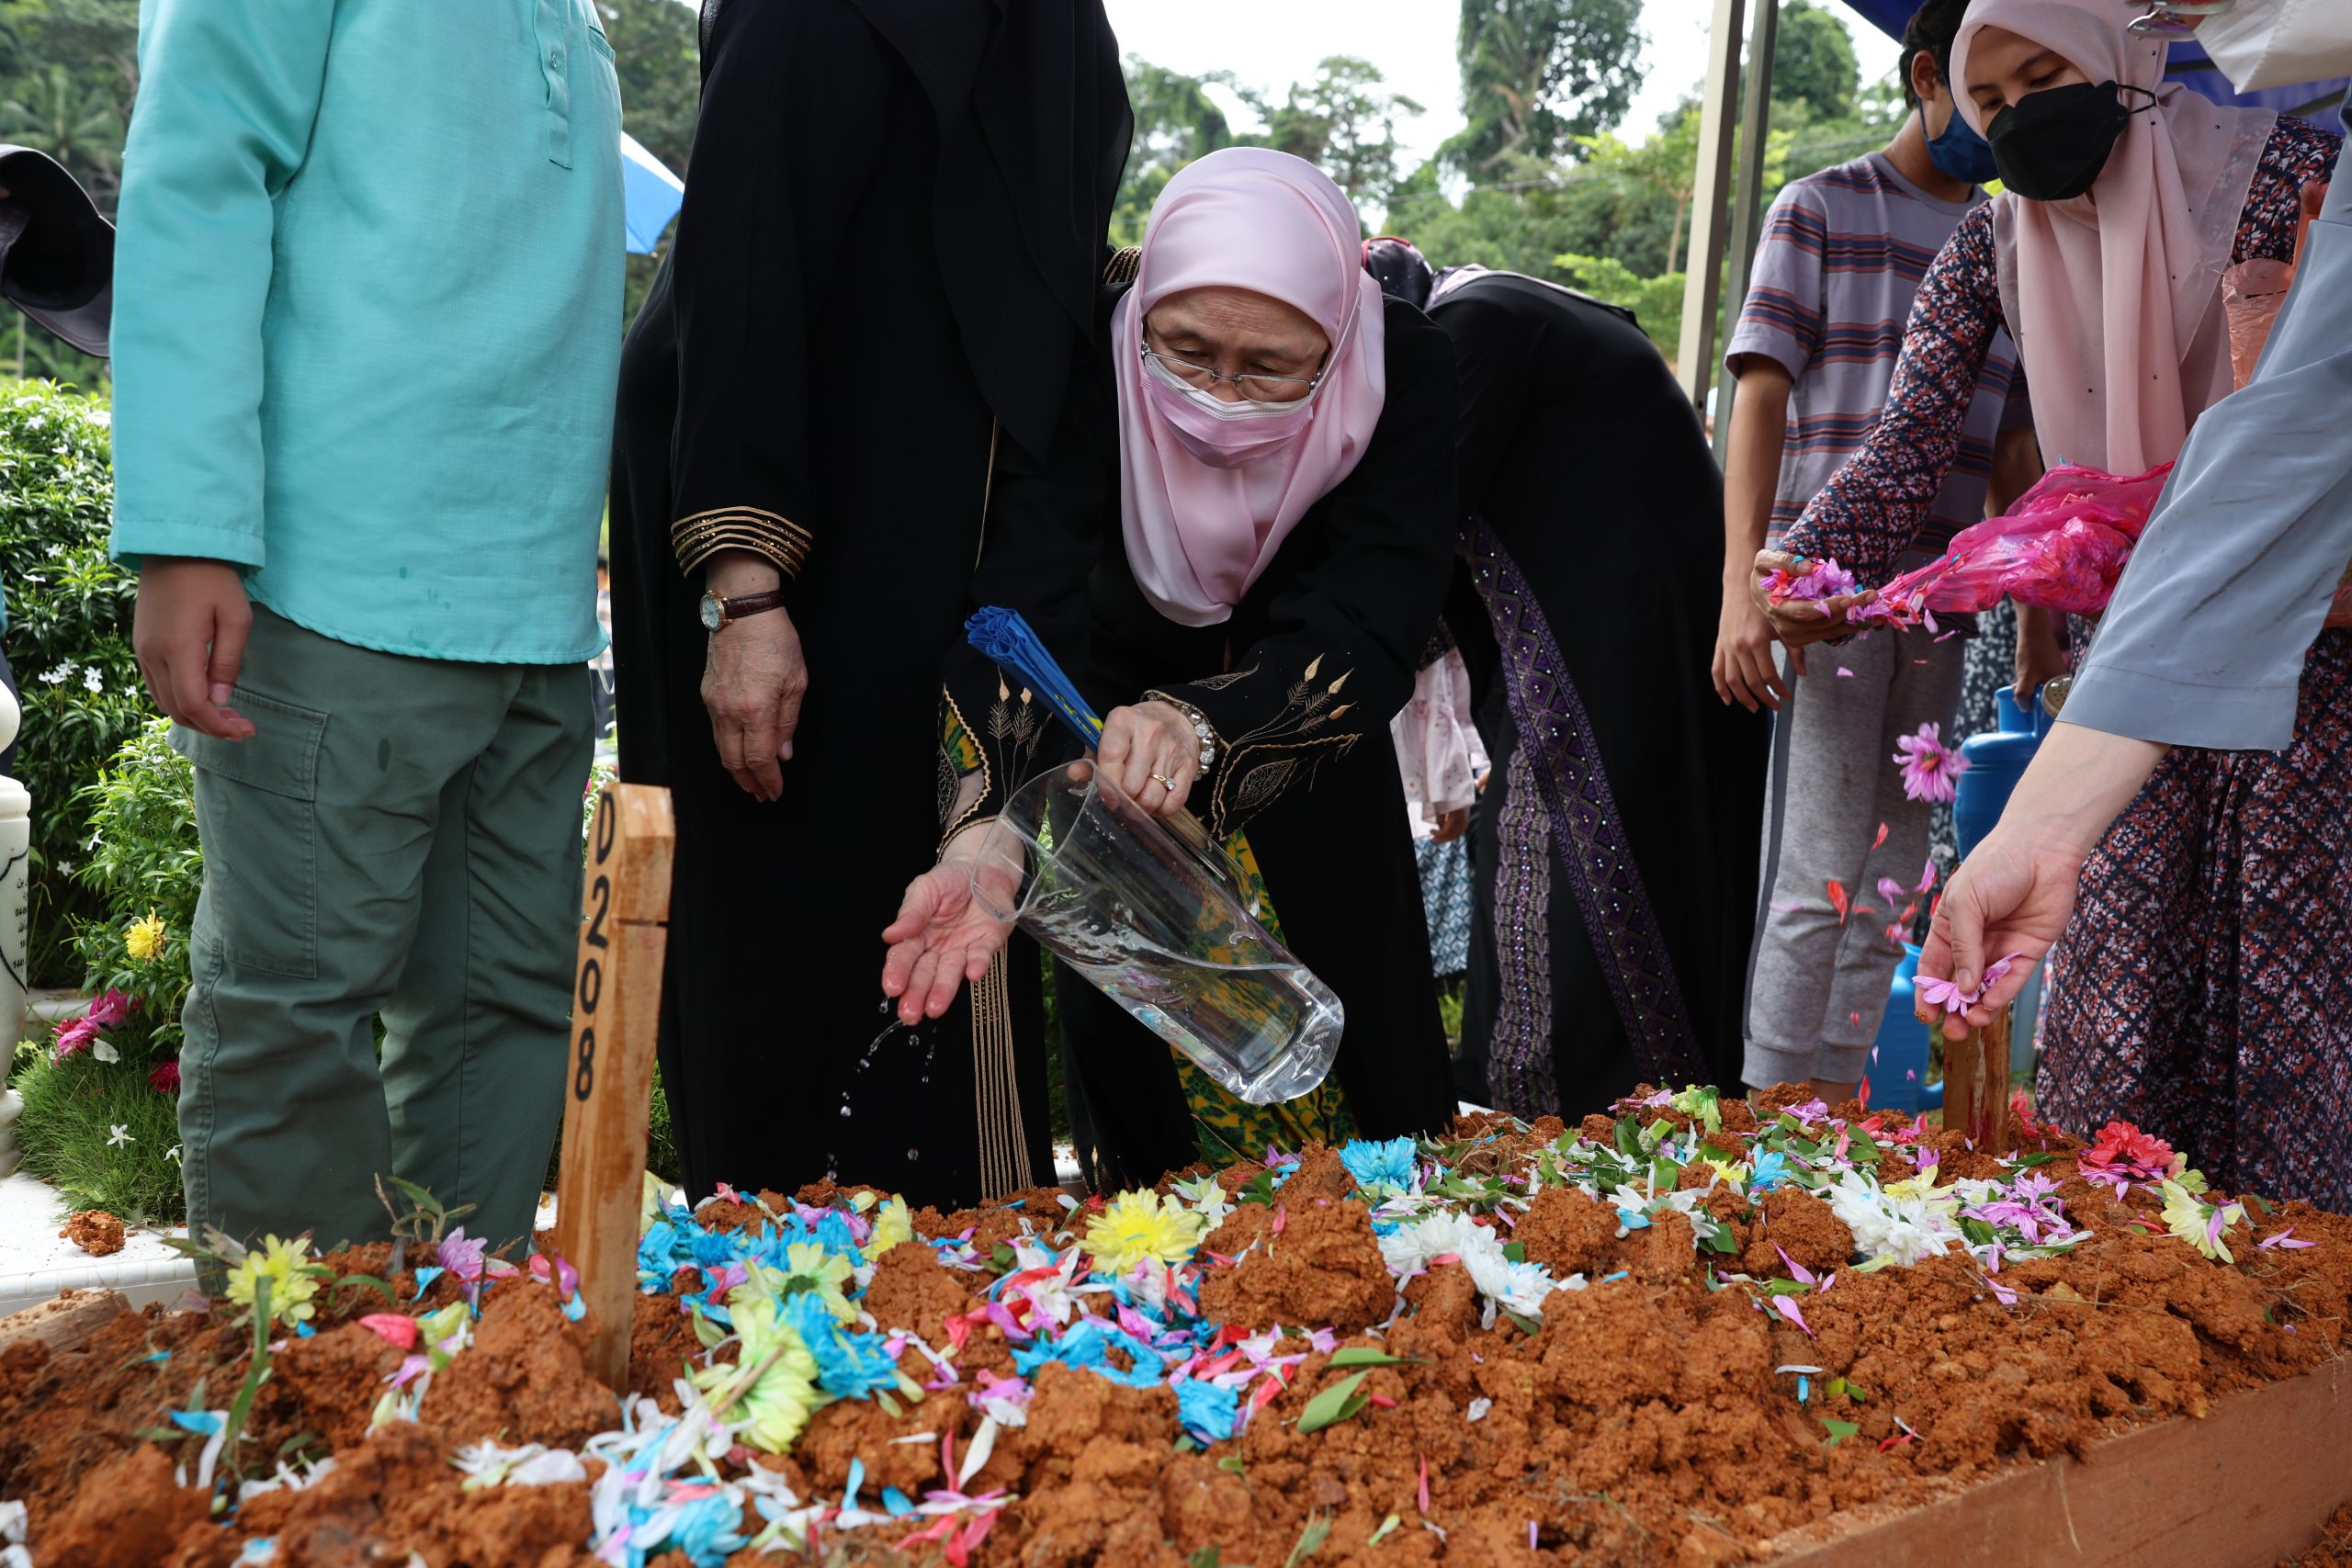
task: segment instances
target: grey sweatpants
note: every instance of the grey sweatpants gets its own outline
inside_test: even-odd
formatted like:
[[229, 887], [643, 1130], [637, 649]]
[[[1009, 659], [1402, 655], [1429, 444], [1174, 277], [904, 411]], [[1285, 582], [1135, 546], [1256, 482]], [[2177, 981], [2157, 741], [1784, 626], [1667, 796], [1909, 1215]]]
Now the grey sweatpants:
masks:
[[[1776, 718], [1765, 813], [1761, 898], [1747, 996], [1744, 1077], [1754, 1088], [1820, 1078], [1845, 1083], [1862, 1076], [1902, 951], [1885, 934], [1892, 916], [1876, 886], [1885, 877], [1915, 888], [1928, 859], [1928, 803], [1906, 799], [1895, 757], [1897, 738], [1935, 722], [1949, 744], [1962, 682], [1964, 643], [1915, 629], [1898, 634], [1880, 630], [1839, 647], [1818, 644], [1807, 650], [1808, 676], [1790, 672], [1784, 649], [1775, 650], [1792, 694]], [[1831, 880], [1839, 881], [1854, 905], [1871, 908], [1841, 922], [1826, 891]], [[1871, 848], [1883, 822], [1886, 840]]]

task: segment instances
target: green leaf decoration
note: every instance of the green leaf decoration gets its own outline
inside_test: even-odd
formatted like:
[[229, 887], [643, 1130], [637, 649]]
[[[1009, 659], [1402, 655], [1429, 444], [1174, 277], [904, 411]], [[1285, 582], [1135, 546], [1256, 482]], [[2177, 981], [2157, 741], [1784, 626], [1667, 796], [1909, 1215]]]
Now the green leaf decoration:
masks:
[[354, 1289], [372, 1289], [383, 1297], [390, 1310], [398, 1311], [399, 1304], [395, 1292], [388, 1282], [375, 1276], [363, 1274], [353, 1274], [335, 1280], [334, 1289], [339, 1299], [342, 1292]]
[[1856, 1435], [1860, 1430], [1858, 1423], [1827, 1418], [1823, 1418], [1822, 1423], [1829, 1434], [1824, 1446], [1834, 1448], [1845, 1439]]
[[1229, 1454], [1216, 1461], [1216, 1467], [1247, 1479], [1246, 1464], [1238, 1454]]
[[1369, 1404], [1369, 1397], [1359, 1393], [1360, 1385], [1369, 1374], [1369, 1369], [1354, 1373], [1319, 1393], [1308, 1403], [1297, 1424], [1300, 1434], [1310, 1434], [1354, 1416]]
[[1308, 1520], [1296, 1542], [1285, 1560], [1284, 1568], [1296, 1568], [1313, 1555], [1327, 1540], [1331, 1531], [1330, 1515], [1318, 1513]]
[[1329, 1364], [1331, 1368], [1386, 1366], [1425, 1364], [1424, 1359], [1398, 1357], [1371, 1347], [1345, 1347], [1333, 1353]]

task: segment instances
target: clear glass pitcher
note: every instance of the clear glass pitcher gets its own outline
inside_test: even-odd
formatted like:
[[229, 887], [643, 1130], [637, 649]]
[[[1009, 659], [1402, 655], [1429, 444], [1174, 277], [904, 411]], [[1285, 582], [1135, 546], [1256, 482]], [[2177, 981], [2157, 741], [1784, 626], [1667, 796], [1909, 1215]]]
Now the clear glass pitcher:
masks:
[[1016, 790], [984, 837], [973, 873], [974, 899], [994, 917], [1015, 923], [1246, 1103], [1272, 1104], [1311, 1092], [1327, 1076], [1341, 1036], [1344, 1014], [1337, 997], [1251, 918], [1252, 897], [1232, 863], [1192, 820], [1154, 818], [1087, 761], [1051, 769]]

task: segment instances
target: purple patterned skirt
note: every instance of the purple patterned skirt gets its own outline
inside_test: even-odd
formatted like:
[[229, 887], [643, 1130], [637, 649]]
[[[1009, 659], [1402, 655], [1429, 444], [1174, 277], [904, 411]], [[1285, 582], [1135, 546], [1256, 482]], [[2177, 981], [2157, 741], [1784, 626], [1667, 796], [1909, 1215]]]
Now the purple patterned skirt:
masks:
[[2057, 949], [2038, 1089], [2043, 1113], [2072, 1130], [2088, 1132], [2119, 1116], [2168, 1140], [2218, 1184], [2352, 1212], [2352, 630], [2326, 630], [2306, 660], [2293, 743], [2282, 753], [2175, 750], [2083, 867], [2075, 914]]

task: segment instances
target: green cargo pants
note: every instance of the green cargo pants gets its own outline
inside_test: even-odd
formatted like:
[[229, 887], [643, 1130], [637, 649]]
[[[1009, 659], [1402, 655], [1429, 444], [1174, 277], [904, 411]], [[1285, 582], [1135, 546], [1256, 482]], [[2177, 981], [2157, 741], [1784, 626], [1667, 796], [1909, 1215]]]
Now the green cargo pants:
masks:
[[582, 796], [593, 749], [587, 667], [469, 663], [390, 655], [333, 640], [258, 607], [232, 705], [255, 725], [255, 737], [235, 744], [176, 728], [173, 744], [193, 761], [206, 875], [193, 930], [179, 1115], [188, 1219], [239, 1238], [312, 1231], [320, 1247], [386, 1235], [391, 1219], [375, 1192], [378, 1175], [395, 1175], [478, 1211], [459, 1223], [494, 1242], [527, 1236], [560, 1111], [580, 904]]

